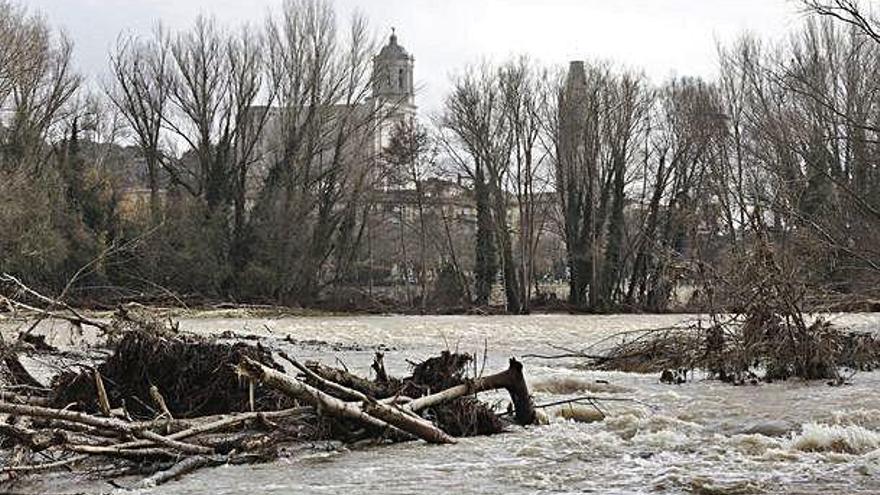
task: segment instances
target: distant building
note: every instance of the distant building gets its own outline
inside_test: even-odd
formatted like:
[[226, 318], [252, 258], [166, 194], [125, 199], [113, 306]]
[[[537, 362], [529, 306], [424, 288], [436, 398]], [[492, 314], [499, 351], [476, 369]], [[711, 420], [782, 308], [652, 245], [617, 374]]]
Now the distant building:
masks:
[[[332, 163], [338, 157], [334, 154], [341, 151], [343, 159], [364, 163], [375, 163], [388, 144], [393, 130], [403, 123], [413, 123], [417, 114], [414, 86], [414, 58], [400, 45], [396, 34], [392, 33], [387, 43], [373, 59], [371, 94], [364, 103], [356, 105], [336, 104], [320, 108], [316, 117], [322, 129], [316, 150], [308, 150], [314, 167], [320, 169], [322, 165]], [[282, 109], [275, 107], [253, 107], [252, 118], [269, 113], [258, 150], [259, 162], [251, 172], [249, 189], [252, 197], [260, 190], [271, 164], [281, 160], [290, 131], [284, 126], [295, 126], [301, 123], [284, 122]], [[314, 112], [305, 110], [285, 116], [289, 119], [306, 118]], [[338, 150], [336, 136], [340, 133], [346, 134], [345, 148]]]

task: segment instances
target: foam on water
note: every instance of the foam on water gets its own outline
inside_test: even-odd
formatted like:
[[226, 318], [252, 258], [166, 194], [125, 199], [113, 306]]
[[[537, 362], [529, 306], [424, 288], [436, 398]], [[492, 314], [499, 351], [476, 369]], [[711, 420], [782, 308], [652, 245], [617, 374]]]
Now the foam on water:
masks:
[[530, 390], [534, 393], [542, 393], [564, 395], [572, 395], [586, 392], [597, 394], [617, 394], [630, 393], [635, 391], [631, 388], [609, 383], [604, 381], [600, 382], [583, 377], [574, 375], [569, 373], [533, 379], [529, 383]]
[[813, 423], [803, 425], [801, 433], [793, 436], [790, 443], [791, 448], [806, 452], [829, 452], [849, 454], [864, 454], [880, 448], [880, 432], [855, 425], [832, 425]]

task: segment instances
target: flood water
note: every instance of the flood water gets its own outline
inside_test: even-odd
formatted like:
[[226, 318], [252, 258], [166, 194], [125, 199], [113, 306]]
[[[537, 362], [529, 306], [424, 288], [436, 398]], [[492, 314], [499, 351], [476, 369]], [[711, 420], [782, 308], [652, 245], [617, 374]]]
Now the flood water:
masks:
[[[545, 360], [527, 357], [524, 361], [528, 382], [538, 404], [584, 395], [634, 399], [638, 402], [600, 402], [607, 419], [589, 424], [561, 418], [565, 407], [547, 410], [550, 422], [543, 426], [512, 428], [508, 434], [465, 439], [452, 446], [432, 446], [419, 442], [346, 450], [320, 444], [278, 462], [254, 466], [230, 466], [204, 470], [173, 483], [137, 493], [212, 494], [271, 494], [462, 493], [485, 494], [581, 493], [625, 494], [642, 493], [749, 494], [754, 493], [847, 494], [880, 493], [880, 372], [855, 374], [851, 385], [836, 387], [799, 381], [739, 387], [699, 379], [681, 386], [660, 385], [657, 376], [583, 370], [576, 359]], [[229, 330], [266, 336], [266, 342], [306, 360], [318, 360], [332, 365], [342, 360], [352, 371], [367, 375], [374, 350], [385, 349], [388, 372], [403, 375], [408, 371], [407, 359], [420, 360], [445, 349], [482, 354], [488, 349], [486, 373], [505, 370], [509, 356], [556, 352], [549, 345], [581, 348], [622, 330], [667, 326], [693, 318], [685, 316], [582, 316], [550, 315], [519, 317], [369, 317], [261, 319], [184, 319], [182, 329], [201, 334]], [[833, 322], [860, 330], [880, 330], [880, 314], [838, 316]], [[578, 406], [564, 415], [591, 414], [590, 408]], [[501, 394], [487, 397], [505, 399]]]

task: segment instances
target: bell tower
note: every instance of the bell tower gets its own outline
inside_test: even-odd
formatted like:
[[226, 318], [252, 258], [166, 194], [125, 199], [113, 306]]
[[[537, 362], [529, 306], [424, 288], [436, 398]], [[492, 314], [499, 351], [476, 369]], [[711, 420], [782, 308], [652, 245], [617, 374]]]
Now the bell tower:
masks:
[[[377, 157], [381, 156], [388, 146], [394, 133], [401, 128], [410, 128], [415, 123], [417, 112], [413, 78], [414, 58], [399, 44], [394, 28], [387, 43], [373, 59], [371, 108], [378, 120], [375, 134], [374, 149]], [[400, 170], [387, 171], [383, 172], [382, 188], [386, 190], [404, 187], [401, 178], [407, 176]]]
[[391, 119], [414, 118], [416, 113], [413, 72], [414, 66], [414, 58], [399, 44], [394, 28], [388, 42], [374, 58], [373, 63], [373, 98], [376, 104], [389, 109]]

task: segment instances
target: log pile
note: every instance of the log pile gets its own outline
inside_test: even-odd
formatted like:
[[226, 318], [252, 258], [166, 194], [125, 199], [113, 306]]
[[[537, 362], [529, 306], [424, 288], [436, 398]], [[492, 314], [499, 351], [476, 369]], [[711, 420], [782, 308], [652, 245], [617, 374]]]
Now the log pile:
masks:
[[66, 370], [56, 376], [48, 388], [29, 374], [17, 357], [25, 352], [39, 352], [45, 357], [56, 351], [13, 343], [0, 348], [0, 491], [10, 489], [31, 475], [55, 471], [96, 473], [113, 478], [147, 473], [135, 485], [158, 485], [200, 468], [222, 464], [260, 462], [274, 459], [289, 446], [306, 441], [331, 440], [349, 443], [386, 443], [416, 440], [437, 444], [453, 444], [459, 436], [496, 433], [505, 427], [498, 413], [475, 397], [478, 392], [503, 389], [509, 393], [515, 422], [524, 426], [535, 422], [535, 410], [518, 360], [511, 359], [507, 370], [493, 375], [469, 378], [466, 371], [472, 357], [448, 352], [414, 365], [412, 376], [402, 378], [387, 376], [382, 355], [377, 353], [373, 368], [376, 378], [372, 380], [316, 363], [303, 363], [285, 353], [255, 344], [227, 343], [181, 334], [174, 327], [152, 321], [137, 325], [127, 314], [108, 327], [109, 356], [98, 365]]

